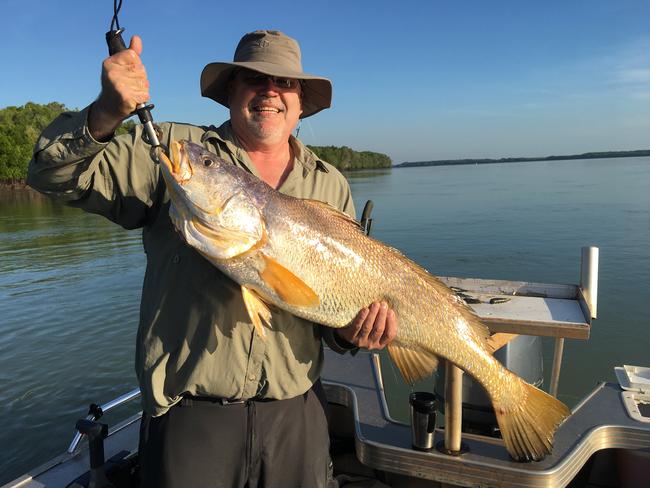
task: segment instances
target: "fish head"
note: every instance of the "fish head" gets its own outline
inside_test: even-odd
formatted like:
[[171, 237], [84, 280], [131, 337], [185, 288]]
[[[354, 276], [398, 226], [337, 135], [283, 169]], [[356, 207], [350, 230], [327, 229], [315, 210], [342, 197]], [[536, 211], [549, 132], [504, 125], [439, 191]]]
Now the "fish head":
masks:
[[187, 141], [173, 141], [170, 146], [170, 154], [169, 158], [163, 153], [160, 158], [163, 171], [163, 175], [173, 203], [177, 204], [182, 200], [189, 204], [193, 204], [206, 211], [215, 208], [220, 207], [222, 202], [228, 199], [232, 193], [237, 192], [240, 185], [231, 176], [233, 166], [198, 144]]
[[264, 224], [251, 185], [252, 176], [199, 145], [188, 141], [173, 141], [170, 146], [170, 158], [163, 154], [160, 158], [162, 174], [171, 200], [170, 217], [175, 227], [190, 245], [206, 255], [219, 259], [228, 259], [246, 252], [264, 238]]

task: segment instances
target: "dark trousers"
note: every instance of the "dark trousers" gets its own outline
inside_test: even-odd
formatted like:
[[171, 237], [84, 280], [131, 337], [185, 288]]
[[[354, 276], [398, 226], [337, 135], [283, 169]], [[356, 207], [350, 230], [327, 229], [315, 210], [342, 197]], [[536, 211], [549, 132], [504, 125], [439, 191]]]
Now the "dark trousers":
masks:
[[241, 488], [302, 487], [309, 488], [326, 487], [331, 479], [331, 469], [325, 399], [321, 384], [317, 383], [313, 389], [294, 399], [271, 401], [249, 401], [245, 403], [223, 404], [217, 400], [190, 398], [183, 400], [160, 417], [143, 416], [140, 433], [140, 459], [143, 488], [173, 488], [208, 487]]

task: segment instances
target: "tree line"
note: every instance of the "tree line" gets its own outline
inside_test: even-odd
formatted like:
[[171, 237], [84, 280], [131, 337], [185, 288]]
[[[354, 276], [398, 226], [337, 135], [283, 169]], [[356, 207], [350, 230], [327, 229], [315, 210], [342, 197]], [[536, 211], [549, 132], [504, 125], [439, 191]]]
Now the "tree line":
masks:
[[346, 146], [339, 147], [331, 146], [312, 146], [307, 146], [322, 159], [342, 170], [352, 170], [370, 168], [390, 168], [392, 164], [390, 157], [384, 154], [368, 151], [356, 151]]
[[[10, 106], [0, 110], [0, 182], [13, 184], [23, 182], [26, 177], [28, 164], [32, 156], [32, 152], [37, 139], [44, 128], [61, 113], [69, 110], [64, 104], [53, 102], [46, 104], [38, 104], [29, 102], [22, 106]], [[132, 129], [135, 124], [131, 121], [127, 121], [118, 129], [117, 133], [124, 133]]]
[[[50, 122], [61, 113], [70, 110], [57, 101], [46, 104], [40, 104], [29, 102], [22, 106], [10, 106], [0, 110], [0, 182], [14, 184], [24, 182], [34, 146], [39, 135]], [[343, 170], [365, 168], [391, 167], [391, 159], [386, 155], [367, 151], [357, 152], [347, 147], [321, 146], [309, 146], [319, 157]], [[136, 124], [130, 119], [118, 129], [118, 133], [123, 133], [132, 129]]]
[[568, 155], [554, 155], [542, 157], [511, 157], [495, 159], [483, 158], [475, 159], [437, 160], [432, 161], [406, 162], [394, 166], [407, 168], [410, 167], [433, 166], [456, 165], [473, 165], [484, 164], [507, 163], [530, 162], [553, 161], [575, 160], [588, 159], [621, 158], [630, 157], [645, 157], [650, 156], [650, 150], [629, 150], [627, 151], [612, 151], [590, 152], [580, 154]]
[[34, 145], [39, 134], [55, 117], [65, 110], [64, 105], [54, 102], [45, 105], [41, 105], [30, 102], [20, 107], [11, 106], [0, 110], [0, 180], [14, 183], [25, 179], [28, 163], [31, 158]]

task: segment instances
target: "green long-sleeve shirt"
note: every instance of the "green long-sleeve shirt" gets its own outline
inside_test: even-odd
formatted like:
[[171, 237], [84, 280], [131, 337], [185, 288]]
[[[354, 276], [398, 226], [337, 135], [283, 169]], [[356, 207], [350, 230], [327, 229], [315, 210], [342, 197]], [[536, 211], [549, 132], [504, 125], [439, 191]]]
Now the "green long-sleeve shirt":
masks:
[[[102, 215], [128, 229], [141, 228], [147, 264], [142, 293], [135, 363], [145, 411], [156, 416], [164, 413], [185, 394], [240, 399], [255, 397], [286, 399], [304, 393], [320, 375], [323, 359], [320, 327], [280, 310], [273, 310], [273, 330], [268, 330], [264, 340], [257, 336], [244, 307], [239, 286], [187, 245], [173, 227], [168, 215], [169, 201], [159, 167], [149, 157], [149, 147], [141, 140], [141, 125], [133, 133], [115, 137], [107, 143], [97, 142], [88, 132], [86, 110], [62, 114], [46, 129], [38, 140], [28, 174], [29, 185], [72, 206]], [[279, 189], [283, 193], [297, 197], [322, 200], [354, 217], [354, 208], [347, 181], [334, 167], [322, 161], [299, 141], [291, 137], [295, 158], [293, 169]], [[204, 128], [185, 124], [161, 123], [161, 143], [168, 145], [173, 140], [186, 139], [199, 143], [221, 157], [259, 176], [246, 153], [238, 144], [227, 121], [218, 128]]]

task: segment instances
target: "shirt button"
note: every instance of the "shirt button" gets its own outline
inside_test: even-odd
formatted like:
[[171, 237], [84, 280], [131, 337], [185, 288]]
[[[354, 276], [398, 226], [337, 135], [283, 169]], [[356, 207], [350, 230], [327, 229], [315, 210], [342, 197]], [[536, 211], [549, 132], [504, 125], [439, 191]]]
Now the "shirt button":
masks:
[[177, 254], [175, 254], [172, 259], [172, 262], [175, 264], [179, 263], [180, 259], [180, 256]]
[[256, 378], [257, 377], [253, 374], [250, 374], [248, 378], [250, 381], [254, 381]]

